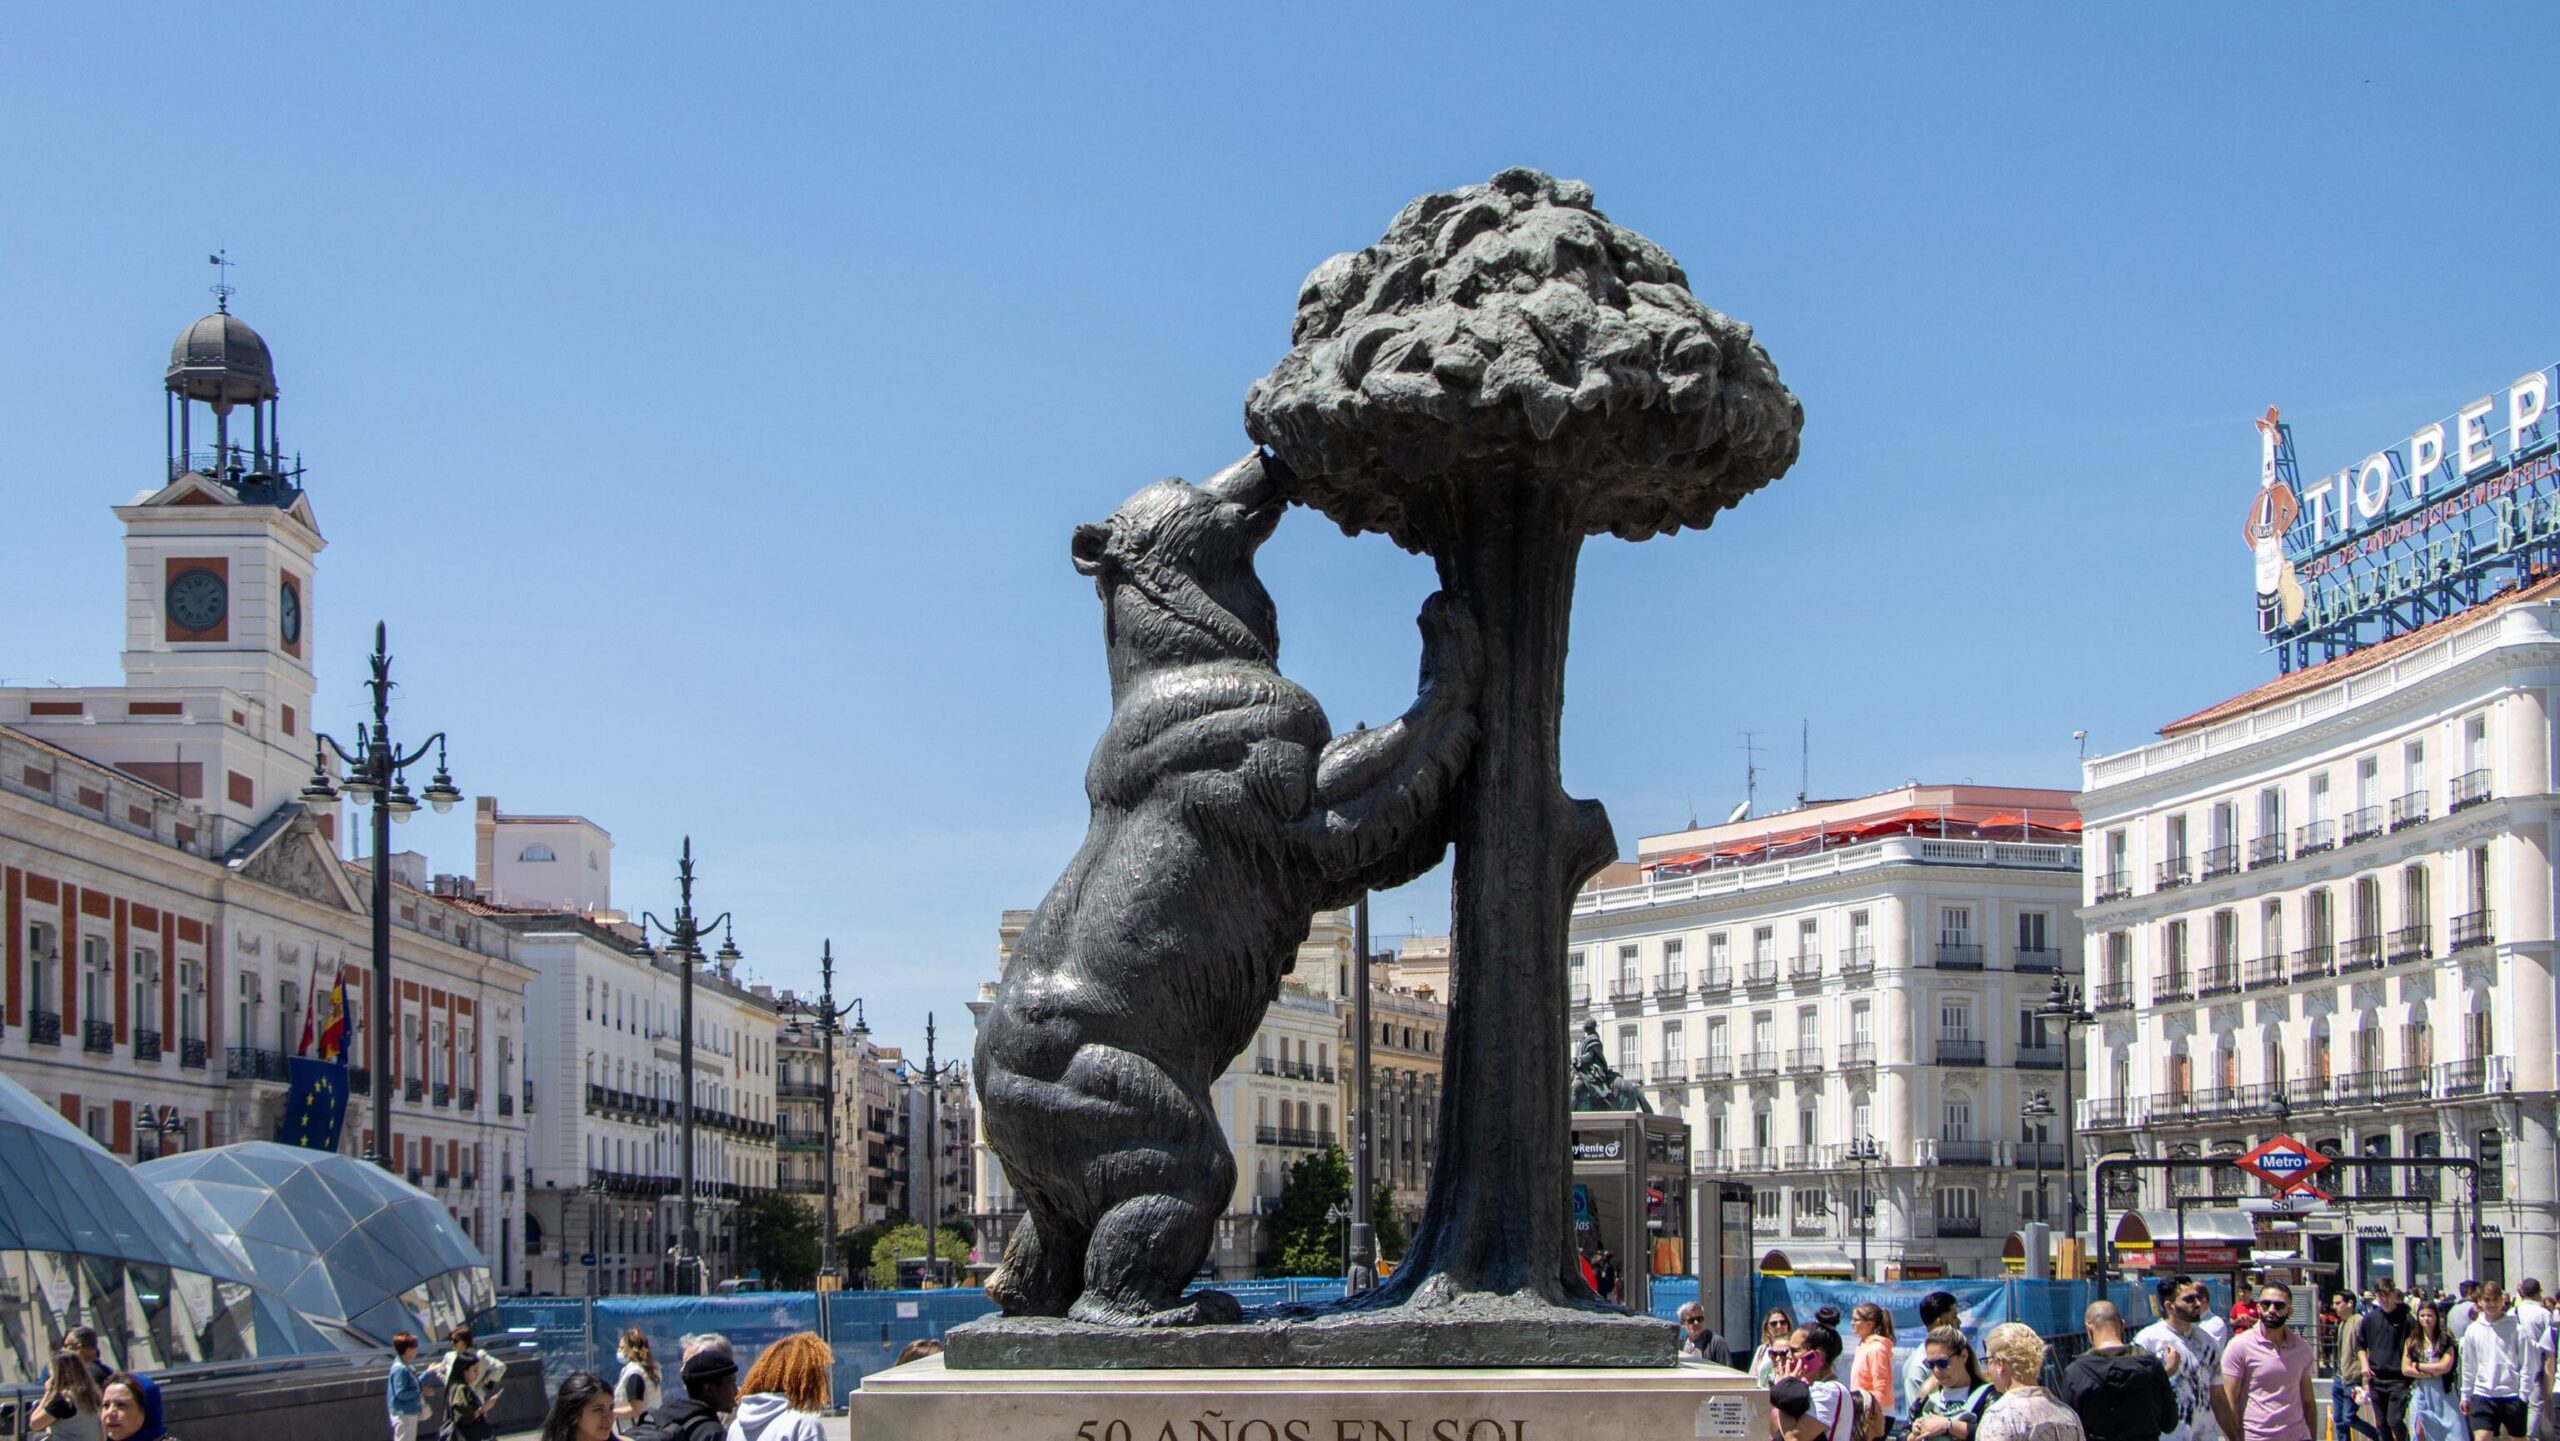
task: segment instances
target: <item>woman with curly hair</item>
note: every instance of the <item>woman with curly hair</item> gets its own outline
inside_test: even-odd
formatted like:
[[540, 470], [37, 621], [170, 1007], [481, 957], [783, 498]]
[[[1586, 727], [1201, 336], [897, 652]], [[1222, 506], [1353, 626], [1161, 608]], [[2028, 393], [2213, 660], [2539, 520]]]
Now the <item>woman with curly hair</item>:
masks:
[[736, 1416], [728, 1428], [727, 1441], [826, 1441], [821, 1417], [828, 1405], [833, 1357], [830, 1347], [814, 1333], [802, 1332], [783, 1337], [761, 1352], [743, 1380]]
[[1983, 1340], [1985, 1374], [2000, 1396], [1985, 1410], [1975, 1431], [1976, 1441], [2084, 1441], [2085, 1433], [2078, 1415], [2039, 1384], [2045, 1357], [2045, 1343], [2032, 1329], [2022, 1323], [2010, 1322], [1994, 1327]]

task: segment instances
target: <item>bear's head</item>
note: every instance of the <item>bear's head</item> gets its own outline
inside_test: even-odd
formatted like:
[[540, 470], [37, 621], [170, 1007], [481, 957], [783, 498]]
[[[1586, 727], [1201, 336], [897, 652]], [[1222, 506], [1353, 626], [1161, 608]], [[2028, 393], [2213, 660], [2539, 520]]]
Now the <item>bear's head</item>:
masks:
[[1285, 506], [1258, 453], [1241, 460], [1197, 487], [1174, 478], [1155, 482], [1133, 495], [1104, 523], [1077, 526], [1071, 553], [1077, 572], [1094, 578], [1106, 612], [1107, 641], [1116, 683], [1127, 667], [1242, 659], [1276, 665], [1278, 642], [1275, 606], [1254, 571], [1254, 554], [1274, 529]]

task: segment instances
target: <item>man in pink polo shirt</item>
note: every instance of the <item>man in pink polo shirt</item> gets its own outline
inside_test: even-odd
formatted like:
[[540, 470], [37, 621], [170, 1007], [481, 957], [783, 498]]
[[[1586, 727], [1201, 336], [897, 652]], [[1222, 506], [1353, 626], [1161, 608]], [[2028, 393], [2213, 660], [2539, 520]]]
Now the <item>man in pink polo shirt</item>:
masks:
[[2307, 1341], [2289, 1331], [2290, 1291], [2280, 1285], [2261, 1286], [2257, 1302], [2257, 1324], [2233, 1336], [2224, 1353], [2222, 1365], [2224, 1390], [2232, 1411], [2241, 1419], [2241, 1441], [2311, 1441], [2314, 1436], [2312, 1391], [2313, 1349]]

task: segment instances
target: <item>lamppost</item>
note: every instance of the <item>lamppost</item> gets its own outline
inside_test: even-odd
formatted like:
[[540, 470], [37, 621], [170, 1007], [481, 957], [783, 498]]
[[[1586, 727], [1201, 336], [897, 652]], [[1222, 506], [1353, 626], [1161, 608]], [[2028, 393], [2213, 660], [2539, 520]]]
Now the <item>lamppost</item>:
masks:
[[2021, 1118], [2030, 1133], [2029, 1144], [2033, 1147], [2037, 1220], [2050, 1222], [2050, 1215], [2045, 1192], [2045, 1141], [2042, 1133], [2047, 1131], [2056, 1111], [2049, 1092], [2040, 1089], [2033, 1093], [2021, 1108]]
[[1373, 1152], [1369, 900], [1365, 890], [1356, 901], [1354, 913], [1354, 976], [1353, 1023], [1355, 1038], [1353, 1049], [1354, 1107], [1351, 1218], [1346, 1247], [1345, 1294], [1359, 1295], [1377, 1285], [1377, 1258], [1372, 1201], [1373, 1190], [1372, 1165]]
[[[299, 796], [309, 805], [331, 804], [342, 798], [371, 808], [372, 979], [368, 1055], [374, 1110], [372, 1159], [388, 1171], [399, 1168], [391, 1149], [390, 1064], [398, 1044], [392, 1031], [390, 823], [407, 821], [422, 798], [441, 815], [463, 798], [448, 773], [445, 756], [446, 736], [439, 730], [405, 753], [392, 739], [388, 725], [388, 698], [392, 689], [385, 623], [377, 622], [374, 652], [370, 659], [373, 720], [352, 751], [327, 734], [315, 732], [315, 772]], [[437, 767], [425, 790], [414, 797], [405, 783], [405, 767], [422, 761], [432, 746]], [[326, 771], [327, 755], [334, 752], [346, 770], [343, 781], [334, 783]]]
[[[703, 959], [698, 942], [703, 931], [727, 926], [731, 916], [726, 912], [706, 923], [697, 923], [692, 904], [694, 869], [689, 835], [684, 838], [678, 872], [679, 902], [671, 925], [644, 911], [643, 934], [652, 926], [669, 937], [669, 950], [680, 966], [680, 1212], [675, 1284], [680, 1294], [701, 1294], [695, 1194], [694, 994], [695, 972]], [[724, 941], [723, 956], [735, 954], [733, 938]]]
[[1862, 1279], [1871, 1279], [1869, 1244], [1872, 1227], [1872, 1192], [1868, 1181], [1869, 1167], [1881, 1163], [1884, 1149], [1869, 1135], [1848, 1142], [1846, 1157], [1856, 1166], [1859, 1179], [1859, 1191], [1855, 1202], [1860, 1222], [1860, 1273]]
[[[942, 1271], [938, 1253], [940, 1159], [936, 1133], [941, 1085], [959, 1071], [960, 1062], [936, 1064], [936, 1037], [934, 1017], [929, 1011], [927, 1026], [927, 1055], [924, 1065], [911, 1073], [911, 1084], [921, 1084], [924, 1096], [924, 1133], [922, 1150], [926, 1169], [925, 1254], [928, 1278], [940, 1285]], [[911, 1153], [910, 1166], [915, 1164], [915, 1156]]]
[[1351, 1240], [1347, 1223], [1353, 1222], [1355, 1211], [1339, 1203], [1329, 1204], [1324, 1220], [1328, 1225], [1343, 1228], [1343, 1251], [1347, 1275], [1349, 1270]]
[[2076, 1053], [2073, 1043], [2073, 1032], [2094, 1022], [2095, 1017], [2082, 1003], [2079, 986], [2057, 970], [2046, 1000], [2034, 1012], [2047, 1026], [2059, 1025], [2061, 1029], [2062, 1063], [2062, 1098], [2060, 1110], [2064, 1132], [2063, 1168], [2065, 1172], [2066, 1203], [2064, 1208], [2066, 1233], [2078, 1237], [2081, 1194], [2077, 1181], [2075, 1147], [2076, 1120], [2072, 1100], [2072, 1072]]
[[832, 999], [832, 948], [830, 939], [822, 944], [822, 996], [816, 1006], [796, 998], [786, 1003], [787, 1009], [816, 1021], [822, 1029], [822, 1079], [824, 1122], [823, 1197], [824, 1216], [821, 1243], [821, 1276], [834, 1276], [837, 1227], [836, 1159], [837, 1155], [836, 1104], [837, 1100], [833, 1043], [836, 1029], [848, 1015], [856, 1018], [851, 1033], [857, 1044], [869, 1034], [860, 1017], [862, 1003], [858, 997], [850, 1005], [838, 1007]]

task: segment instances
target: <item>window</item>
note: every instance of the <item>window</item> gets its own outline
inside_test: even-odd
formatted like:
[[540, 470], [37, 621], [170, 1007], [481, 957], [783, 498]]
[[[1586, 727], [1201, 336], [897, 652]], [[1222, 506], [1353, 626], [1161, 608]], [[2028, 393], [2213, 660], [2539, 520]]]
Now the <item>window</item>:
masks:
[[2494, 1036], [2491, 1012], [2484, 1009], [2471, 1012], [2465, 1018], [2466, 1060], [2478, 1061], [2494, 1054]]
[[1763, 1152], [1774, 1147], [1774, 1114], [1764, 1105], [1755, 1111], [1753, 1119], [1754, 1135], [1754, 1146]]
[[1771, 1013], [1761, 1012], [1752, 1016], [1752, 1049], [1756, 1052], [1766, 1053], [1774, 1049], [1774, 1021]]
[[1706, 961], [1710, 975], [1729, 974], [1730, 961], [1728, 935], [1724, 932], [1714, 932], [1707, 937]]
[[1774, 968], [1776, 960], [1774, 949], [1774, 927], [1765, 926], [1754, 929], [1752, 957], [1755, 967], [1765, 971]]
[[2315, 948], [2330, 946], [2334, 940], [2334, 927], [2332, 893], [2327, 887], [2315, 887], [2306, 893], [2306, 945]]
[[2287, 1074], [2279, 1030], [2271, 1025], [2265, 1031], [2262, 1049], [2262, 1061], [2265, 1082], [2271, 1086], [2280, 1087], [2284, 1084]]
[[523, 848], [517, 858], [519, 862], [544, 863], [554, 862], [558, 859], [555, 850], [546, 844], [534, 843]]
[[1756, 1222], [1773, 1225], [1781, 1219], [1781, 1201], [1780, 1192], [1773, 1188], [1763, 1188], [1754, 1191], [1754, 1214]]
[[2281, 837], [2284, 827], [2283, 791], [2280, 787], [2271, 786], [2260, 789], [2257, 798], [2257, 835], [2261, 838]]
[[2404, 792], [2422, 800], [2426, 787], [2426, 762], [2425, 743], [2423, 739], [2412, 739], [2403, 746]]
[[1621, 945], [1617, 952], [1618, 968], [1617, 983], [1620, 994], [1631, 993], [1640, 987], [1640, 948], [1636, 945]]
[[2404, 867], [2401, 876], [2401, 918], [2403, 927], [2413, 929], [2428, 926], [2431, 921], [2428, 870], [2424, 864], [2418, 863]]
[[1662, 1057], [1664, 1066], [1675, 1076], [1680, 1075], [1685, 1065], [1685, 1033], [1684, 1023], [1678, 1019], [1664, 1022], [1662, 1033]]
[[1854, 1138], [1867, 1139], [1873, 1137], [1872, 1112], [1872, 1102], [1870, 1097], [1863, 1092], [1853, 1096], [1851, 1108], [1851, 1133]]
[[2225, 909], [2214, 913], [2211, 920], [2210, 963], [2218, 970], [2235, 969], [2238, 963], [2238, 920], [2236, 911]]
[[1940, 1036], [1942, 1040], [1969, 1041], [1973, 1039], [1971, 1002], [1969, 998], [1950, 998], [1940, 1003]]
[[1818, 1060], [1819, 1038], [1818, 1034], [1819, 1018], [1818, 1010], [1813, 1007], [1802, 1007], [1797, 1014], [1797, 1045], [1805, 1053], [1808, 1060]]
[[1585, 972], [1586, 952], [1582, 950], [1572, 950], [1568, 957], [1570, 995], [1578, 1001], [1588, 997], [1587, 980]]
[[2423, 1071], [2433, 1065], [2432, 1029], [2428, 1023], [2426, 1005], [2422, 1002], [2414, 1002], [2410, 1007], [2408, 1023], [2404, 1024], [2402, 1050], [2405, 1066]]
[[2214, 1060], [2215, 1088], [2226, 1093], [2236, 1091], [2240, 1084], [2236, 1040], [2228, 1033], [2217, 1037]]
[[2331, 1075], [2328, 1027], [2327, 1018], [2314, 1018], [2305, 1037], [2303, 1074], [2307, 1081], [2323, 1085]]
[[2331, 819], [2330, 799], [2331, 795], [2330, 781], [2327, 772], [2314, 772], [2308, 779], [2309, 800], [2308, 809], [2308, 819], [2311, 824], [2317, 825]]
[[1972, 1123], [1972, 1103], [1967, 1093], [1959, 1091], [1948, 1094], [1942, 1105], [1941, 1141], [1965, 1141], [1971, 1139]]
[[1819, 1143], [1818, 1108], [1809, 1103], [1801, 1107], [1799, 1113], [1799, 1138], [1802, 1145], [1811, 1147]]
[[2235, 803], [2227, 800], [2213, 803], [2207, 813], [2207, 846], [2211, 852], [2224, 852], [2237, 845], [2237, 808]]
[[179, 974], [178, 1017], [179, 1035], [182, 1042], [197, 1042], [204, 1039], [203, 1030], [204, 982], [201, 962], [194, 960], [180, 962]]
[[1964, 1186], [1939, 1187], [1936, 1198], [1936, 1211], [1941, 1221], [1973, 1222], [1978, 1224], [1980, 1211], [1980, 1199], [1978, 1188]]
[[1798, 923], [1797, 955], [1802, 958], [1811, 958], [1819, 955], [1819, 923], [1817, 918], [1803, 918]]
[[2128, 867], [2128, 833], [2119, 827], [2106, 832], [2102, 844], [2102, 852], [2104, 859], [2104, 876], [2115, 879], [2117, 884], [2124, 884], [2122, 879]]
[[40, 922], [31, 922], [28, 928], [27, 949], [34, 1009], [42, 1011], [59, 1005], [61, 977], [60, 960], [53, 926]]
[[2132, 1091], [2131, 1071], [2129, 1053], [2125, 1047], [2116, 1047], [2111, 1051], [2110, 1064], [2110, 1078], [2113, 1095], [2120, 1100], [2129, 1097]]
[[2355, 798], [2358, 810], [2380, 806], [2379, 759], [2378, 755], [2368, 755], [2357, 760], [2355, 772]]
[[2465, 771], [2484, 771], [2489, 767], [2486, 715], [2475, 715], [2465, 719], [2463, 727], [2463, 745]]
[[2381, 886], [2378, 878], [2370, 875], [2358, 878], [2351, 894], [2351, 935], [2360, 940], [2377, 939], [2381, 933]]
[[2164, 922], [2162, 933], [2162, 967], [2164, 977], [2183, 983], [2188, 964], [2188, 926], [2184, 917]]
[[1969, 907], [1947, 906], [1940, 910], [1941, 943], [1951, 945], [1966, 945], [1972, 942], [1972, 912]]
[[1852, 1043], [1861, 1046], [1871, 1045], [1873, 1039], [1872, 1030], [1873, 1015], [1870, 1002], [1859, 1001], [1852, 1004], [1850, 1014]]
[[2173, 863], [2184, 860], [2189, 855], [2187, 817], [2183, 812], [2169, 814], [2164, 818], [2163, 849], [2164, 857]]
[[94, 936], [82, 936], [81, 940], [82, 974], [81, 1016], [84, 1021], [106, 1020], [112, 1016], [112, 981], [106, 939]]
[[1861, 909], [1850, 912], [1848, 918], [1850, 947], [1854, 952], [1867, 953], [1872, 945], [1872, 919], [1870, 910]]
[[1730, 1054], [1726, 1018], [1718, 1016], [1707, 1019], [1705, 1036], [1707, 1053], [1711, 1058], [1728, 1063]]
[[1636, 1025], [1621, 1026], [1618, 1034], [1619, 1046], [1618, 1068], [1622, 1073], [1633, 1075], [1637, 1073], [1640, 1065], [1640, 1030]]
[[155, 1002], [160, 989], [159, 954], [155, 949], [137, 946], [131, 953], [129, 976], [132, 989], [131, 1010], [131, 1025], [141, 1029], [158, 1030], [159, 1007]]
[[1662, 944], [1662, 984], [1665, 989], [1682, 990], [1686, 987], [1684, 945], [1682, 938], [1672, 937], [1664, 940]]
[[2491, 908], [2490, 851], [2486, 843], [2469, 848], [2466, 858], [2467, 897], [2470, 909], [2475, 912], [2485, 912]]
[[2021, 911], [2017, 917], [2017, 944], [2020, 951], [2026, 953], [2042, 953], [2049, 950], [2049, 916], [2041, 911]]

